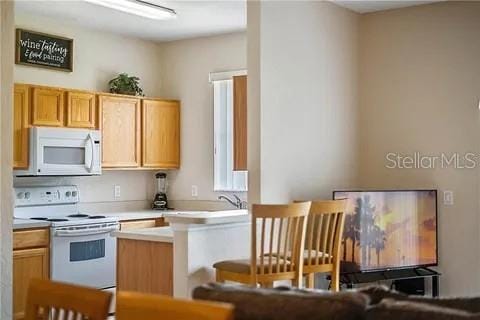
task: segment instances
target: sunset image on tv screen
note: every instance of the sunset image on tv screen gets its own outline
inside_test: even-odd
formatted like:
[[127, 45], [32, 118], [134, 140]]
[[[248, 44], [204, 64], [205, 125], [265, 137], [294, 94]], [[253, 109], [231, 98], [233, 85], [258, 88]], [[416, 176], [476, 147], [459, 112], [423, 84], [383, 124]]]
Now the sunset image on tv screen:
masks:
[[334, 199], [347, 199], [347, 205], [342, 246], [342, 272], [352, 272], [433, 265], [437, 264], [436, 215], [436, 190], [410, 191], [354, 192], [338, 191], [334, 193]]

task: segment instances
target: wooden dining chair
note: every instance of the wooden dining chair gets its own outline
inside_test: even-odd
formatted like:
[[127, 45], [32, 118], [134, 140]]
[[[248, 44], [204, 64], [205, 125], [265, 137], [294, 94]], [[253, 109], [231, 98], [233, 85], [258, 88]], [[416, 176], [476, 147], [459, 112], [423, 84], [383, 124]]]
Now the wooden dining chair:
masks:
[[116, 320], [203, 320], [233, 320], [233, 305], [223, 303], [185, 300], [176, 299], [165, 296], [145, 294], [121, 291], [117, 293], [116, 314]]
[[338, 291], [339, 287], [341, 246], [345, 218], [346, 200], [329, 200], [325, 201], [312, 201], [307, 227], [303, 268], [303, 274], [306, 275], [306, 287], [311, 288], [315, 287], [314, 278], [315, 273], [331, 273], [331, 291]]
[[[252, 210], [251, 243], [251, 258], [242, 260], [230, 260], [218, 262], [213, 265], [216, 270], [216, 278], [217, 282], [233, 281], [248, 284], [255, 286], [259, 284], [263, 287], [272, 287], [274, 281], [283, 280], [292, 280], [293, 286], [302, 286], [302, 265], [307, 219], [310, 207], [310, 202], [304, 202], [285, 205], [253, 205]], [[260, 225], [260, 240], [257, 236], [257, 229]], [[291, 255], [292, 259], [284, 259], [287, 254]]]
[[55, 282], [42, 279], [32, 279], [30, 282], [27, 295], [27, 300], [25, 320], [36, 320], [40, 319], [45, 320], [77, 320], [81, 319], [98, 320], [105, 320], [108, 316], [108, 312], [112, 296], [112, 294], [104, 291], [73, 285]]

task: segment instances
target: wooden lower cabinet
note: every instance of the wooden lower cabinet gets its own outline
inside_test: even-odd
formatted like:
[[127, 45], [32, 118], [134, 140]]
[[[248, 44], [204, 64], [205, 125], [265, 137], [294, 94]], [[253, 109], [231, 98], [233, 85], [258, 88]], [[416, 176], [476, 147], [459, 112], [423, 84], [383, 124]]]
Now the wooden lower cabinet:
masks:
[[168, 295], [173, 296], [173, 243], [145, 241], [125, 239], [118, 239], [117, 248], [117, 290], [135, 291], [137, 292]]
[[13, 305], [14, 319], [23, 319], [25, 310], [28, 286], [31, 279], [36, 278], [49, 279], [49, 248], [34, 248], [32, 249], [13, 250]]

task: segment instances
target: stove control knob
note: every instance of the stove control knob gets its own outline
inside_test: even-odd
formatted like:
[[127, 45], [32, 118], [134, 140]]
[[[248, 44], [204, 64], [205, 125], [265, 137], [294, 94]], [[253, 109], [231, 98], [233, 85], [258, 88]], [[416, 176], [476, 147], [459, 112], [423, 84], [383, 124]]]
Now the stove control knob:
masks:
[[31, 194], [29, 193], [31, 192], [25, 192], [25, 196], [24, 194], [25, 198], [26, 199], [28, 199], [26, 200], [30, 199]]
[[18, 200], [19, 199], [23, 199], [25, 195], [24, 194], [23, 192], [19, 192], [17, 195]]
[[72, 197], [76, 197], [77, 195], [77, 191], [72, 191]]
[[71, 196], [71, 192], [69, 191], [67, 191], [65, 195], [66, 197], [70, 197]]

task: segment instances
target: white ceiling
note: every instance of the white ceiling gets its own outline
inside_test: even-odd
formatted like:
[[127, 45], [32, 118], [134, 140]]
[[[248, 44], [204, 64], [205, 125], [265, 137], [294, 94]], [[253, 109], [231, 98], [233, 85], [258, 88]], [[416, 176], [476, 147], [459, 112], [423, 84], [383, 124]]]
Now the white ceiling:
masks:
[[[177, 13], [177, 19], [161, 21], [147, 19], [96, 5], [79, 0], [15, 0], [17, 12], [49, 17], [69, 23], [73, 23], [91, 28], [159, 42], [190, 38], [242, 31], [246, 29], [246, 0], [214, 0], [210, 1], [198, 0], [185, 1], [181, 0], [145, 0], [156, 4], [174, 9]], [[339, 5], [360, 13], [364, 13], [425, 4], [439, 1], [413, 1], [409, 0], [397, 1], [356, 0], [358, 1], [329, 0]]]
[[371, 1], [359, 0], [355, 1], [355, 0], [346, 1], [340, 0], [330, 0], [339, 5], [352, 10], [359, 13], [365, 13], [386, 10], [406, 7], [419, 5], [432, 3], [437, 2], [444, 1], [446, 0], [428, 1], [413, 1], [409, 0], [389, 1], [383, 1], [369, 0]]
[[148, 0], [146, 1], [174, 9], [177, 13], [177, 18], [163, 21], [152, 20], [110, 9], [78, 0], [16, 0], [16, 12], [51, 17], [61, 21], [83, 25], [91, 28], [159, 42], [242, 31], [246, 29], [246, 0], [210, 1], [195, 0], [191, 1], [174, 1]]

